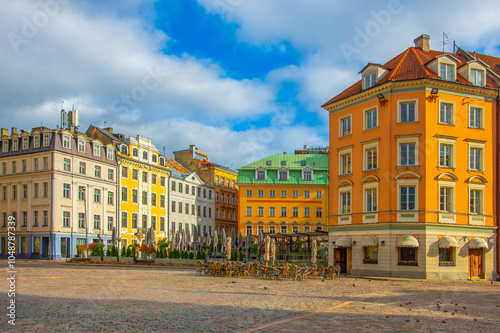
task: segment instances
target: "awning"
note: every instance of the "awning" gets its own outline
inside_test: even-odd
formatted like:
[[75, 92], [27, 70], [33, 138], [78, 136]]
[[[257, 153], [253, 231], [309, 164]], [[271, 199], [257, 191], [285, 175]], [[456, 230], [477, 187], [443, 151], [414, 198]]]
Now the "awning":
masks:
[[399, 238], [397, 242], [397, 247], [419, 247], [419, 243], [417, 239], [414, 236], [410, 235], [404, 235]]
[[469, 250], [470, 249], [477, 249], [488, 248], [488, 246], [485, 240], [481, 238], [472, 238], [468, 243]]
[[458, 243], [456, 239], [452, 237], [448, 236], [444, 236], [439, 240], [438, 245], [439, 248], [445, 248], [458, 247]]
[[335, 245], [335, 246], [340, 247], [352, 247], [352, 243], [349, 237], [345, 236], [340, 236], [342, 237], [338, 237], [336, 242]]
[[361, 246], [366, 247], [378, 247], [378, 242], [377, 238], [372, 235], [366, 235], [365, 237], [364, 235], [361, 241]]

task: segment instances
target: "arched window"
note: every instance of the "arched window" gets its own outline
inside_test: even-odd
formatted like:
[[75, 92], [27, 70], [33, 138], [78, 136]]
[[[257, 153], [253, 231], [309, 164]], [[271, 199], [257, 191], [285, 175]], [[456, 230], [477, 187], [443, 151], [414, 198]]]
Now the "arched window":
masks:
[[134, 157], [138, 157], [138, 150], [139, 149], [135, 148], [133, 150], [133, 155]]

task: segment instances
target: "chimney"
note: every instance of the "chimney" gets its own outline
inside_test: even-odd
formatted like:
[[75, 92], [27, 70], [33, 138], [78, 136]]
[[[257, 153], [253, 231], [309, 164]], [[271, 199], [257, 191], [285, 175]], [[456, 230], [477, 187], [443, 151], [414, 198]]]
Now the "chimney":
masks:
[[195, 145], [191, 145], [189, 146], [190, 150], [190, 151], [192, 158], [195, 158]]
[[8, 136], [8, 129], [2, 128], [1, 130], [1, 134], [2, 138], [4, 136]]
[[430, 49], [429, 43], [430, 37], [429, 35], [423, 34], [422, 35], [418, 37], [414, 40], [415, 48], [419, 48], [424, 51], [429, 51]]
[[109, 127], [103, 129], [107, 131], [109, 131], [107, 132], [113, 133], [113, 128]]
[[17, 129], [16, 127], [12, 127], [11, 130], [11, 135], [18, 134]]

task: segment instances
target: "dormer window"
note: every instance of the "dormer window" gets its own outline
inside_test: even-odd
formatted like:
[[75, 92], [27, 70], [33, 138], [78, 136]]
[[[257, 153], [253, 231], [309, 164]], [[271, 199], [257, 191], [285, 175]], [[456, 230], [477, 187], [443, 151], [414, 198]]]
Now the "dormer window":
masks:
[[271, 159], [270, 161], [269, 159], [267, 162], [266, 160], [266, 165], [271, 165], [272, 163]]
[[23, 137], [22, 142], [22, 149], [25, 150], [29, 149], [29, 137]]
[[286, 161], [284, 159], [282, 162], [281, 160], [281, 165], [285, 166], [286, 165]]
[[40, 137], [37, 133], [37, 135], [34, 135], [34, 148], [39, 148], [40, 146]]
[[155, 163], [157, 162], [157, 155], [153, 154], [152, 154], [152, 162]]
[[377, 77], [376, 72], [375, 72], [368, 74], [364, 76], [364, 89], [367, 89], [373, 87], [376, 83], [376, 79]]
[[126, 155], [127, 153], [127, 146], [123, 145], [120, 146], [121, 153]]
[[100, 154], [100, 145], [95, 143], [94, 142], [93, 149], [93, 154], [94, 156], [98, 156], [99, 158]]
[[454, 65], [443, 63], [441, 63], [440, 66], [440, 75], [441, 79], [451, 81], [455, 80], [454, 69]]
[[255, 174], [256, 180], [266, 180], [267, 178], [267, 171], [264, 167], [260, 167], [256, 169]]
[[313, 169], [308, 167], [302, 169], [302, 180], [305, 181], [312, 181], [313, 179]]
[[165, 161], [163, 157], [160, 157], [160, 165], [163, 166], [165, 165]]
[[278, 170], [278, 180], [281, 181], [288, 181], [289, 179], [289, 170], [287, 168], [283, 167], [279, 169]]
[[304, 159], [302, 162], [301, 160], [301, 165], [304, 166], [306, 165], [306, 161]]
[[85, 140], [79, 139], [78, 142], [78, 151], [84, 153], [85, 153], [86, 144]]
[[485, 83], [484, 76], [484, 72], [483, 70], [471, 69], [470, 76], [470, 82], [474, 85], [480, 86], [484, 86], [484, 81]]
[[113, 149], [108, 147], [107, 150], [107, 159], [112, 160], [114, 157], [114, 151]]
[[7, 140], [3, 140], [3, 145], [2, 143], [3, 150], [2, 148], [3, 153], [7, 153], [9, 150], [9, 141]]
[[63, 147], [69, 149], [71, 148], [71, 144], [70, 137], [66, 135], [64, 135], [63, 138]]

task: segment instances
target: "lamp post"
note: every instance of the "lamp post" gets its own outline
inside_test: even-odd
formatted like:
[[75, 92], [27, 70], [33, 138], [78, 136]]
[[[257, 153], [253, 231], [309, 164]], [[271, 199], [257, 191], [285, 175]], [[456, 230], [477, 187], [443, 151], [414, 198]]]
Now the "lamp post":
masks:
[[87, 219], [86, 200], [86, 189], [82, 187], [82, 188], [79, 189], [79, 191], [82, 195], [82, 196], [84, 203], [84, 218], [86, 234], [86, 256], [88, 259], [88, 226]]

